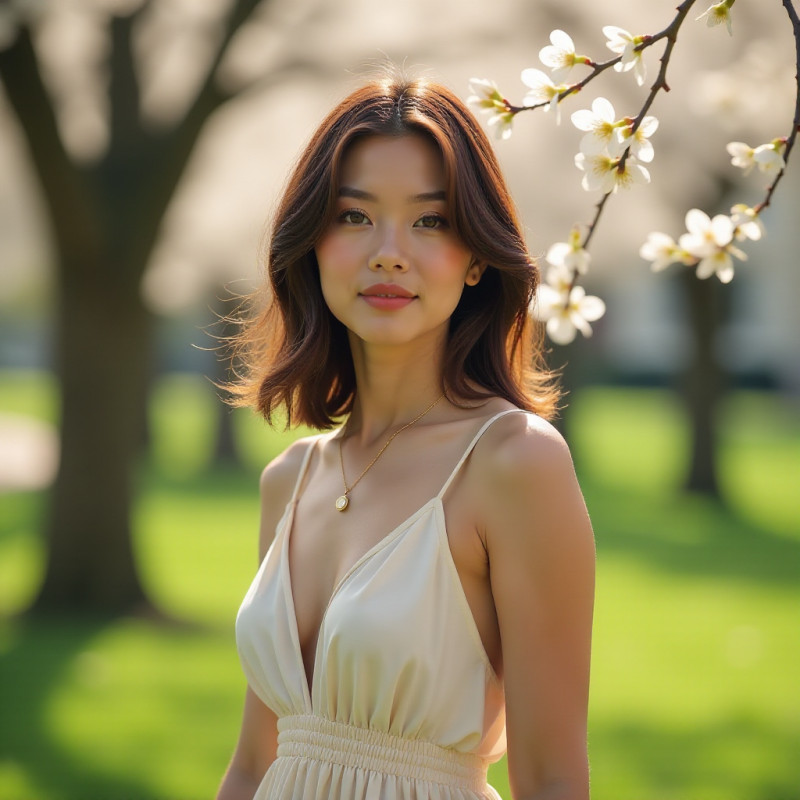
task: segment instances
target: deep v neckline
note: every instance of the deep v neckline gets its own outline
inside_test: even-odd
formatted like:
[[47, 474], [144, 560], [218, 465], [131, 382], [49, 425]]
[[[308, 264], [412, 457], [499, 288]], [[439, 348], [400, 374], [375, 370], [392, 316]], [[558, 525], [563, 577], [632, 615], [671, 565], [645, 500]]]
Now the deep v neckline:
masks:
[[[313, 711], [312, 699], [321, 634], [330, 608], [345, 584], [367, 561], [410, 528], [414, 522], [430, 509], [441, 508], [440, 517], [444, 517], [443, 498], [451, 484], [483, 434], [497, 419], [512, 413], [525, 413], [523, 409], [513, 408], [496, 413], [483, 423], [468, 445], [438, 493], [401, 522], [369, 548], [352, 564], [335, 584], [323, 611], [314, 640], [311, 676], [307, 673], [301, 645], [289, 559], [289, 547], [300, 490], [312, 455], [321, 437], [314, 439], [303, 461], [294, 489], [282, 531], [280, 562], [286, 604], [290, 617], [290, 632], [300, 672], [305, 704], [309, 714]], [[490, 671], [494, 674], [490, 663]]]
[[314, 683], [316, 676], [316, 664], [322, 632], [329, 609], [347, 581], [370, 559], [406, 531], [426, 512], [442, 502], [441, 491], [407, 517], [358, 557], [335, 584], [322, 613], [314, 640], [314, 647], [311, 676], [307, 673], [300, 640], [299, 625], [294, 598], [294, 593], [289, 560], [289, 546], [294, 524], [294, 519], [298, 497], [293, 498], [282, 534], [281, 559], [280, 568], [282, 573], [287, 605], [291, 620], [290, 630], [302, 679], [305, 702], [309, 713], [312, 709], [312, 700]]

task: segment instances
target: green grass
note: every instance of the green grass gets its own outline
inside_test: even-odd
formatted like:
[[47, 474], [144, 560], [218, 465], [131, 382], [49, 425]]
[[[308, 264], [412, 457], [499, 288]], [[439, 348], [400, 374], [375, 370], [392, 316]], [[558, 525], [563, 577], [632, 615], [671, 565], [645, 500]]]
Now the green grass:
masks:
[[[598, 540], [598, 580], [590, 728], [594, 800], [787, 800], [800, 798], [800, 701], [797, 666], [800, 661], [800, 500], [800, 414], [779, 397], [754, 393], [732, 395], [721, 411], [722, 436], [720, 469], [725, 505], [679, 491], [688, 444], [680, 407], [667, 392], [597, 388], [577, 394], [570, 420], [570, 438]], [[160, 382], [153, 401], [153, 456], [142, 477], [143, 490], [135, 512], [136, 548], [148, 590], [162, 608], [188, 624], [171, 628], [137, 620], [19, 623], [10, 616], [29, 602], [41, 574], [42, 550], [36, 532], [43, 509], [43, 495], [31, 492], [0, 496], [0, 625], [0, 797], [4, 800], [183, 800], [213, 796], [236, 738], [244, 686], [233, 640], [233, 618], [256, 565], [258, 468], [288, 442], [242, 412], [234, 412], [235, 431], [247, 465], [243, 470], [210, 467], [216, 399], [204, 380], [179, 375]], [[52, 384], [35, 375], [0, 373], [0, 409], [55, 420]], [[491, 772], [494, 784], [509, 798], [502, 762]]]

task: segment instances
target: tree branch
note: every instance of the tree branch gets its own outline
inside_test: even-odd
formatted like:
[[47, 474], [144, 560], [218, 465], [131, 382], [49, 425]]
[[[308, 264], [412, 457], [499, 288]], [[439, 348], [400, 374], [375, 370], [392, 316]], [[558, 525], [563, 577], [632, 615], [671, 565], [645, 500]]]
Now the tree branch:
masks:
[[776, 188], [785, 174], [788, 163], [788, 159], [796, 141], [797, 136], [800, 131], [800, 18], [791, 0], [781, 0], [791, 23], [795, 42], [796, 60], [796, 72], [795, 76], [796, 88], [794, 116], [790, 133], [786, 138], [786, 143], [783, 155], [784, 161], [784, 167], [769, 186], [764, 200], [756, 206], [754, 210], [758, 214], [770, 205]]
[[205, 123], [214, 111], [232, 96], [222, 90], [216, 81], [216, 73], [232, 39], [262, 0], [237, 0], [225, 21], [223, 34], [202, 85], [183, 118], [171, 130], [149, 134], [144, 168], [140, 169], [141, 184], [132, 192], [131, 201], [136, 207], [136, 217], [141, 223], [135, 239], [129, 245], [137, 251], [131, 254], [131, 262], [138, 265], [145, 264], [144, 254], [149, 253], [157, 236], [161, 221]]
[[49, 211], [58, 250], [62, 254], [69, 251], [73, 243], [79, 238], [85, 243], [95, 230], [89, 210], [90, 200], [83, 186], [78, 169], [69, 156], [60, 135], [52, 101], [44, 84], [28, 25], [21, 25], [14, 43], [0, 52], [0, 73], [8, 99], [24, 132], [30, 152], [33, 166], [42, 186], [46, 188], [42, 195]]
[[116, 155], [136, 148], [142, 138], [140, 99], [140, 87], [137, 75], [132, 45], [132, 28], [141, 13], [142, 6], [137, 12], [124, 16], [113, 16], [111, 23], [111, 44], [109, 97], [110, 97], [109, 149], [112, 160]]
[[[652, 105], [659, 91], [669, 91], [669, 87], [666, 81], [667, 70], [677, 38], [678, 33], [690, 9], [697, 0], [686, 0], [677, 9], [677, 14], [671, 23], [660, 32], [649, 37], [635, 49], [642, 50], [665, 38], [667, 43], [660, 59], [660, 66], [658, 74], [650, 89], [641, 109], [633, 121], [630, 135], [633, 136], [642, 123], [648, 111]], [[596, 205], [594, 217], [588, 225], [586, 234], [581, 244], [582, 248], [587, 249], [591, 241], [611, 193], [607, 192]], [[618, 170], [622, 173], [625, 169], [625, 165], [631, 149], [630, 144], [623, 152], [619, 162]], [[575, 271], [572, 277], [571, 289], [577, 284], [579, 272]]]
[[[685, 0], [677, 8], [676, 16], [670, 24], [658, 33], [644, 36], [644, 41], [633, 49], [638, 52], [642, 52], [664, 38], [668, 38], [669, 42], [661, 59], [662, 65], [655, 83], [651, 89], [646, 105], [640, 115], [639, 121], [634, 128], [634, 133], [653, 101], [658, 90], [670, 91], [665, 81], [666, 67], [676, 40], [678, 31], [682, 25], [688, 12], [698, 0]], [[558, 95], [558, 103], [570, 95], [578, 93], [587, 85], [608, 69], [621, 61], [621, 55], [600, 63], [593, 61], [589, 64], [592, 68], [589, 74], [577, 83], [570, 85]], [[516, 106], [505, 100], [507, 109], [515, 114], [540, 108], [549, 105], [549, 100], [529, 106]]]
[[[654, 101], [659, 91], [669, 91], [669, 87], [666, 81], [667, 70], [677, 38], [678, 33], [690, 9], [697, 0], [686, 0], [677, 9], [677, 14], [671, 23], [660, 32], [648, 38], [636, 49], [643, 49], [664, 38], [668, 40], [660, 60], [660, 66], [658, 74], [639, 112], [633, 121], [630, 132], [631, 140], [643, 121]], [[597, 205], [594, 217], [588, 226], [587, 232], [581, 245], [586, 250], [590, 242], [604, 210], [610, 191], [601, 200]], [[630, 144], [621, 155], [618, 168], [619, 173], [624, 173], [626, 163], [631, 150]], [[577, 283], [577, 271], [573, 276], [573, 286]]]
[[236, 0], [234, 7], [228, 16], [220, 43], [210, 65], [205, 79], [187, 113], [171, 135], [175, 140], [185, 142], [189, 139], [193, 144], [205, 121], [219, 106], [231, 97], [231, 93], [222, 89], [217, 80], [217, 71], [235, 35], [248, 19], [262, 0]]

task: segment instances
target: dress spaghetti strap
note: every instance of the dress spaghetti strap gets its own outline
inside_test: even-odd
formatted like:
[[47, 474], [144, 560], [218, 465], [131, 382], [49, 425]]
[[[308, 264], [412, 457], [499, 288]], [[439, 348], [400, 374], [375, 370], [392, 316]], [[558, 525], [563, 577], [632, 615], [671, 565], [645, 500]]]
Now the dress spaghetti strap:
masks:
[[311, 457], [316, 448], [319, 437], [314, 437], [305, 451], [291, 497], [290, 503], [294, 503], [298, 499], [298, 494], [309, 465]]
[[465, 451], [448, 478], [439, 492], [437, 498], [441, 499], [444, 495], [454, 479], [478, 442], [488, 428], [497, 420], [502, 417], [512, 413], [530, 413], [523, 409], [515, 408], [499, 412], [493, 416], [483, 424], [467, 447]]

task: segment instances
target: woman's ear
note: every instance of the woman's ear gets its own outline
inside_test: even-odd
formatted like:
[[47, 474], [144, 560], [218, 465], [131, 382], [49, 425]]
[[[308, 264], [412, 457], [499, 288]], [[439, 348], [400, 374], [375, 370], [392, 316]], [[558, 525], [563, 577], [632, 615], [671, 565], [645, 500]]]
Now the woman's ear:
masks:
[[473, 260], [473, 261], [468, 269], [465, 279], [465, 284], [468, 286], [473, 286], [477, 285], [486, 267], [486, 264]]

